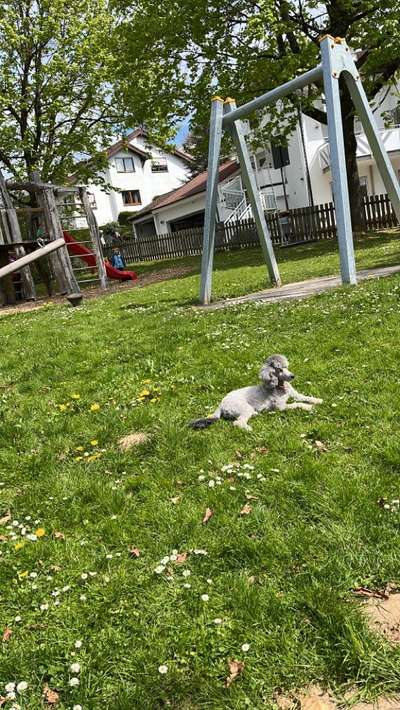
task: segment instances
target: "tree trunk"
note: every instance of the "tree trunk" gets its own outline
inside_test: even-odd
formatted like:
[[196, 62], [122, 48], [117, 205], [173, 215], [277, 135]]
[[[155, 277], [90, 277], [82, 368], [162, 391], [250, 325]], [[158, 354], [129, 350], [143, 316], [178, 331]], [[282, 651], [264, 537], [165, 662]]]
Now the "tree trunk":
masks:
[[352, 226], [354, 231], [365, 231], [365, 221], [363, 199], [361, 191], [357, 162], [357, 142], [354, 130], [354, 107], [348, 90], [342, 78], [341, 79], [341, 102], [342, 120], [346, 160], [347, 176], [349, 195]]

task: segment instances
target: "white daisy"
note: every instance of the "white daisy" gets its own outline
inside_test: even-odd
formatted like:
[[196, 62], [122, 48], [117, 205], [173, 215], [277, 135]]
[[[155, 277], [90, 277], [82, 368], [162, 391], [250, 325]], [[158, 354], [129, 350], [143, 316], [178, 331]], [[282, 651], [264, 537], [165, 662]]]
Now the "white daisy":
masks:
[[77, 704], [73, 706], [73, 710], [82, 710], [82, 706], [78, 704]]
[[213, 621], [214, 624], [219, 625], [223, 623], [223, 620], [220, 618], [215, 618]]
[[162, 674], [166, 674], [168, 671], [168, 666], [166, 665], [160, 665], [158, 669], [159, 673]]
[[189, 583], [184, 583], [183, 586], [185, 589], [189, 589], [191, 588], [191, 584]]
[[164, 567], [167, 563], [168, 565], [169, 560], [169, 556], [165, 556], [160, 562], [160, 565], [164, 565]]
[[79, 663], [72, 663], [70, 667], [70, 671], [75, 674], [76, 674], [80, 673], [81, 669], [81, 667]]
[[209, 600], [209, 595], [207, 594], [202, 594], [201, 597], [200, 597], [203, 602], [208, 602]]
[[83, 580], [87, 580], [88, 578], [88, 574], [86, 573], [82, 573], [80, 578]]
[[16, 686], [15, 682], [10, 682], [5, 685], [5, 691], [8, 692], [12, 692], [14, 691]]
[[249, 650], [250, 646], [248, 643], [244, 643], [243, 645], [242, 643], [241, 649], [243, 652], [247, 652]]
[[185, 570], [182, 572], [182, 576], [186, 578], [190, 576], [191, 575], [191, 571], [189, 570]]
[[154, 571], [157, 574], [162, 574], [164, 572], [165, 568], [163, 565], [160, 565], [156, 567]]
[[69, 685], [72, 687], [78, 687], [80, 683], [79, 678], [75, 677], [72, 677], [69, 681]]
[[16, 687], [17, 692], [20, 693], [24, 692], [28, 687], [28, 683], [24, 681], [22, 681], [18, 683]]
[[75, 648], [80, 649], [82, 646], [82, 641], [80, 640], [75, 641], [75, 645], [74, 643]]

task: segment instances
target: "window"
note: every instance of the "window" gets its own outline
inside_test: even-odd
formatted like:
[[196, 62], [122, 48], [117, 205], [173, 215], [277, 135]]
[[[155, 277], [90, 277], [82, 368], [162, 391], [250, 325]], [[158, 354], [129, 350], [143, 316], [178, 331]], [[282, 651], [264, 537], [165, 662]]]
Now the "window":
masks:
[[258, 169], [263, 169], [272, 168], [272, 156], [270, 151], [268, 151], [264, 150], [256, 155], [256, 157]]
[[168, 172], [168, 167], [167, 160], [164, 158], [160, 158], [156, 159], [151, 160], [151, 170], [153, 173], [164, 172]]
[[125, 158], [116, 158], [116, 168], [118, 172], [135, 172], [134, 161], [132, 157], [127, 157]]
[[122, 191], [122, 197], [124, 205], [136, 205], [141, 204], [141, 199], [139, 190], [128, 190], [126, 191]]
[[94, 210], [97, 209], [97, 205], [95, 195], [92, 193], [89, 192], [87, 193], [90, 207]]
[[391, 118], [390, 123], [392, 126], [396, 126], [400, 125], [400, 105], [399, 105], [390, 111]]

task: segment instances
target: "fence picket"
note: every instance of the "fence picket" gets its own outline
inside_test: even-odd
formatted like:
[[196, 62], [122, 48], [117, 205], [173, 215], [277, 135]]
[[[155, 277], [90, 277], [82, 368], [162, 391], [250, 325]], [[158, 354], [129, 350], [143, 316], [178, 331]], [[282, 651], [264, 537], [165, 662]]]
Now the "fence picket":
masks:
[[[282, 213], [266, 213], [266, 221], [273, 244], [282, 246], [293, 243], [332, 239], [336, 237], [336, 224], [334, 204], [331, 202], [318, 205], [293, 209]], [[126, 262], [134, 263], [138, 261], [155, 260], [185, 256], [202, 255], [203, 231], [201, 227], [195, 227], [176, 232], [126, 241], [120, 248]], [[215, 244], [216, 250], [223, 251], [240, 248], [250, 248], [258, 245], [259, 241], [254, 220], [248, 219], [227, 224], [218, 223], [216, 229]], [[366, 228], [378, 229], [399, 226], [388, 194], [365, 196], [363, 202]], [[111, 258], [112, 247], [105, 247], [104, 252], [106, 257]]]

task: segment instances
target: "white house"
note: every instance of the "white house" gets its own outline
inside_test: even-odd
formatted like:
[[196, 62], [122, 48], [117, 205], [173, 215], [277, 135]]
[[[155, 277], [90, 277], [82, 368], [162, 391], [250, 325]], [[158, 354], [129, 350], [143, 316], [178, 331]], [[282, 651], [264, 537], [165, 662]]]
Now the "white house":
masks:
[[[308, 165], [315, 204], [332, 201], [332, 178], [330, 168], [329, 145], [327, 127], [304, 115], [302, 119]], [[400, 178], [400, 114], [398, 94], [394, 91], [388, 92], [386, 87], [376, 98], [373, 108], [375, 120], [380, 131], [383, 142], [397, 177]], [[357, 119], [355, 124], [357, 141], [357, 160], [360, 182], [366, 195], [373, 194], [384, 194], [386, 190], [374, 160], [366, 137], [360, 122]]]
[[89, 184], [88, 188], [97, 221], [100, 226], [118, 220], [118, 215], [122, 212], [130, 212], [134, 214], [152, 201], [154, 197], [177, 188], [188, 180], [188, 174], [191, 161], [191, 157], [181, 150], [175, 149], [170, 152], [166, 152], [154, 145], [149, 145], [146, 132], [142, 129], [136, 129], [123, 139], [118, 141], [107, 149], [108, 167], [100, 176], [112, 188], [108, 190], [100, 185]]
[[[327, 127], [303, 114], [293, 134], [289, 138], [287, 150], [281, 151], [270, 146], [258, 150], [251, 158], [256, 180], [263, 206], [267, 210], [284, 211], [288, 209], [332, 202], [332, 182], [329, 157], [329, 143], [327, 137]], [[154, 200], [132, 218], [134, 231], [139, 236], [152, 236], [194, 226], [201, 226], [204, 220], [205, 194], [207, 175], [206, 171], [175, 191]], [[218, 207], [219, 221], [227, 222], [251, 217], [251, 210], [241, 181], [239, 165], [233, 160], [220, 166], [220, 177]], [[385, 146], [396, 174], [400, 178], [400, 113], [397, 94], [386, 89], [376, 99], [374, 113]], [[357, 140], [357, 159], [361, 185], [366, 194], [380, 194], [386, 192], [360, 122], [356, 122]], [[283, 168], [277, 167], [279, 158], [283, 158]]]

